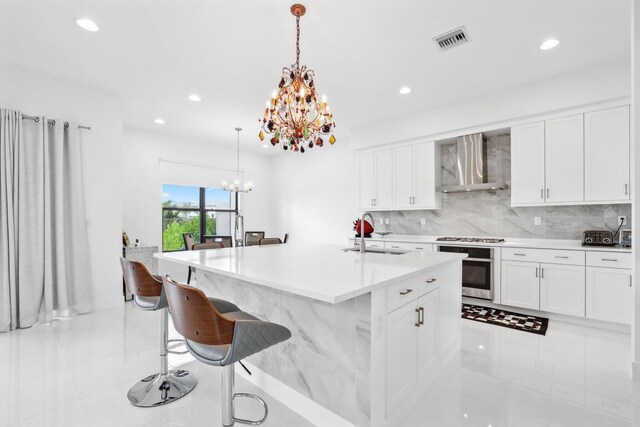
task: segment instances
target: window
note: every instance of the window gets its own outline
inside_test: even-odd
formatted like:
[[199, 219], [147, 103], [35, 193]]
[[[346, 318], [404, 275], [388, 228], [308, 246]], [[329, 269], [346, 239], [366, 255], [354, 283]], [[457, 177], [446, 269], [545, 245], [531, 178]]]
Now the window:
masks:
[[196, 242], [204, 242], [206, 236], [213, 235], [232, 236], [235, 215], [237, 211], [237, 193], [233, 193], [217, 188], [209, 188], [164, 184], [162, 202], [162, 241], [163, 251], [185, 250], [183, 237], [183, 233], [192, 233]]

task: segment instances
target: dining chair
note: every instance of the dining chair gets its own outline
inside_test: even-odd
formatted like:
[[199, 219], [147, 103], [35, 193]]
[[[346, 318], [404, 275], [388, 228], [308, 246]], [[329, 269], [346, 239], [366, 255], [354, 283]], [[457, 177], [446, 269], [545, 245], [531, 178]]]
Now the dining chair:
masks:
[[249, 231], [245, 232], [245, 238], [244, 242], [245, 246], [251, 246], [258, 245], [260, 240], [264, 238], [265, 236], [265, 232], [263, 231]]
[[279, 238], [264, 238], [259, 241], [259, 245], [261, 246], [266, 245], [272, 245], [281, 244], [283, 243], [281, 239]]
[[226, 248], [232, 247], [233, 245], [231, 236], [213, 235], [205, 235], [204, 238], [205, 243], [220, 243]]

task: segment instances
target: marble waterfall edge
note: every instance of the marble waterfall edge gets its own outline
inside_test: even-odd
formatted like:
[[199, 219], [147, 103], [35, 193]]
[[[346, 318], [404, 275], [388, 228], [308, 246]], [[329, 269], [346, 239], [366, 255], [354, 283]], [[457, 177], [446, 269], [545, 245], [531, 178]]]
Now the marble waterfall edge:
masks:
[[263, 320], [282, 324], [293, 332], [290, 340], [248, 358], [247, 361], [293, 389], [354, 424], [360, 426], [368, 426], [370, 422], [370, 400], [371, 294], [367, 294], [336, 304], [327, 303], [283, 292], [279, 290], [261, 287], [241, 280], [197, 269], [196, 286], [210, 296], [232, 301], [242, 309]]

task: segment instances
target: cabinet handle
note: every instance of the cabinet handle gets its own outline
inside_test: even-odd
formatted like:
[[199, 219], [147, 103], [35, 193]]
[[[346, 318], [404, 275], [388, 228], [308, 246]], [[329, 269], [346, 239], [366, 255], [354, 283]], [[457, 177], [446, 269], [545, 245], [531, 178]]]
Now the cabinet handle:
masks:
[[412, 289], [406, 289], [405, 291], [401, 291], [400, 294], [401, 295], [406, 295], [412, 292]]
[[546, 192], [546, 194], [547, 200], [550, 196], [549, 197], [550, 191], [547, 187]]
[[424, 307], [419, 307], [419, 321], [420, 325], [424, 325]]
[[427, 278], [426, 283], [431, 284], [429, 283], [433, 283], [438, 279], [433, 278], [432, 279], [428, 279]]
[[391, 248], [395, 248], [398, 249], [399, 247], [400, 246], [392, 245]]
[[544, 268], [540, 268], [540, 278], [543, 279], [544, 277]]
[[538, 270], [540, 269], [536, 268], [535, 271], [535, 277], [538, 278], [539, 276], [539, 272]]
[[624, 186], [625, 190], [624, 188], [624, 194], [627, 195], [628, 195], [628, 184], [625, 184]]
[[541, 199], [544, 199], [544, 189], [541, 189]]
[[632, 287], [632, 275], [629, 275], [629, 287]]
[[567, 259], [570, 257], [566, 256], [555, 256], [555, 258], [560, 259]]
[[615, 262], [619, 261], [617, 259], [603, 258], [600, 260], [605, 261], [611, 262]]
[[420, 308], [416, 308], [415, 311], [417, 314], [418, 312], [418, 319], [416, 323], [415, 324], [416, 327], [420, 327], [421, 324], [420, 319]]
[[424, 248], [422, 247], [415, 247], [416, 250], [424, 250]]
[[526, 256], [526, 254], [518, 253], [514, 253], [514, 256]]

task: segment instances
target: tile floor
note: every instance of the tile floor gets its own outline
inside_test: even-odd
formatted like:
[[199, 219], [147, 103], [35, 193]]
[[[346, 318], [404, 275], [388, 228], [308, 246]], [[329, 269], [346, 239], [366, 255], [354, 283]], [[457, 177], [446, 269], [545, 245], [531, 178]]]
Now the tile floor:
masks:
[[[488, 427], [511, 426], [640, 426], [640, 383], [631, 382], [628, 373], [630, 341], [629, 335], [552, 321], [545, 337], [463, 320], [462, 351], [438, 377], [434, 386], [404, 418], [394, 422], [393, 426], [479, 426]], [[200, 381], [195, 391], [181, 400], [164, 407], [144, 409], [132, 407], [125, 398], [128, 388], [141, 377], [158, 369], [158, 314], [142, 312], [129, 303], [124, 306], [0, 335], [0, 378], [5, 384], [0, 390], [0, 426], [68, 426], [217, 426], [220, 420], [219, 369], [189, 360], [187, 356], [170, 355], [170, 363], [194, 371]], [[311, 424], [263, 392], [257, 391], [269, 403], [270, 413], [267, 426], [305, 427]], [[238, 404], [238, 411], [246, 417], [259, 416], [259, 408], [250, 402]], [[256, 391], [252, 385], [238, 377], [238, 390]]]

